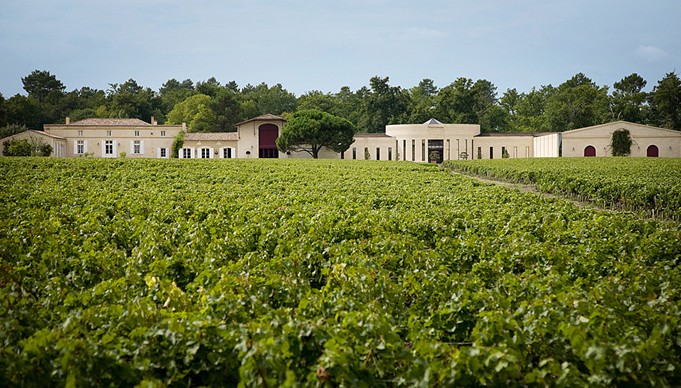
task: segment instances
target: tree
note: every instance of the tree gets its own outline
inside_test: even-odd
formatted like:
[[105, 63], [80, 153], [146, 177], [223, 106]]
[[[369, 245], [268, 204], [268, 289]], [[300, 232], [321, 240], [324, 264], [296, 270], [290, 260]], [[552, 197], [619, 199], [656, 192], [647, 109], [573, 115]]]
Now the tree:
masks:
[[499, 104], [504, 110], [507, 114], [507, 122], [509, 131], [519, 131], [519, 126], [518, 107], [523, 99], [525, 95], [519, 93], [515, 88], [507, 89], [499, 100]]
[[393, 87], [388, 84], [389, 77], [382, 78], [374, 75], [370, 80], [371, 90], [366, 97], [367, 107], [367, 131], [376, 133], [385, 132], [385, 125], [397, 123], [406, 120], [406, 112], [409, 105], [409, 95], [398, 86]]
[[13, 139], [3, 142], [3, 155], [8, 156], [50, 156], [52, 152], [52, 148], [51, 145], [45, 143], [39, 138], [31, 137], [28, 139]]
[[333, 98], [333, 107], [330, 113], [344, 118], [351, 122], [357, 127], [366, 129], [366, 124], [368, 120], [366, 112], [366, 101], [365, 97], [369, 92], [368, 88], [363, 87], [355, 92], [352, 92], [348, 86], [343, 86], [338, 93], [335, 94]]
[[313, 158], [317, 159], [319, 152], [323, 146], [339, 153], [345, 152], [353, 142], [355, 127], [351, 122], [343, 118], [324, 112], [312, 109], [313, 110], [302, 110], [293, 114], [281, 131], [280, 135], [276, 141], [277, 148], [282, 152], [293, 151], [304, 151], [310, 154]]
[[644, 110], [647, 97], [647, 93], [642, 91], [647, 83], [642, 77], [634, 73], [613, 84], [613, 92], [610, 98], [610, 109], [612, 120], [623, 120], [638, 123], [644, 123], [645, 118], [645, 114]]
[[279, 115], [296, 110], [297, 99], [294, 95], [283, 88], [281, 84], [277, 84], [270, 88], [265, 82], [256, 86], [248, 85], [242, 89], [242, 95], [245, 109], [254, 109], [249, 112], [251, 117], [268, 113]]
[[613, 132], [610, 145], [613, 156], [629, 156], [631, 152], [632, 141], [630, 133], [627, 129], [622, 128], [617, 130]]
[[43, 102], [48, 95], [53, 92], [62, 93], [65, 88], [61, 81], [60, 81], [48, 71], [35, 70], [27, 76], [22, 78], [23, 88], [28, 94], [28, 96], [36, 99], [40, 102]]
[[214, 130], [216, 123], [216, 117], [211, 107], [212, 100], [209, 96], [202, 94], [196, 94], [175, 105], [172, 111], [168, 113], [167, 122], [170, 124], [177, 124], [186, 123], [189, 132], [210, 132]]
[[43, 106], [35, 99], [18, 94], [6, 100], [5, 104], [7, 115], [7, 124], [13, 124], [24, 125], [31, 129], [41, 129], [46, 120], [43, 113]]
[[650, 101], [652, 113], [652, 123], [668, 129], [681, 129], [681, 81], [675, 72], [670, 72], [664, 77], [653, 90]]
[[333, 98], [330, 94], [321, 92], [322, 91], [314, 90], [306, 93], [302, 95], [298, 98], [298, 109], [301, 110], [315, 109], [329, 113], [331, 113], [333, 108], [334, 103]]
[[418, 86], [411, 88], [409, 92], [411, 99], [411, 103], [409, 117], [409, 122], [419, 123], [424, 122], [435, 116], [435, 98], [438, 92], [438, 88], [434, 84], [432, 80], [428, 79], [423, 79]]
[[0, 138], [8, 137], [9, 136], [26, 131], [28, 129], [25, 125], [21, 124], [11, 124], [0, 128]]
[[190, 96], [196, 93], [193, 82], [189, 79], [180, 82], [173, 78], [164, 83], [159, 90], [159, 97], [163, 106], [164, 112], [166, 114], [171, 111], [176, 104], [184, 100]]
[[225, 87], [216, 94], [211, 100], [210, 106], [215, 115], [214, 131], [223, 132], [231, 132], [236, 130], [234, 125], [238, 122], [243, 121], [253, 116], [248, 117], [244, 115], [244, 113], [238, 100], [239, 96], [229, 87]]
[[517, 123], [515, 130], [526, 132], [541, 132], [550, 131], [550, 126], [547, 115], [545, 114], [547, 102], [551, 96], [555, 93], [556, 89], [552, 85], [543, 86], [538, 90], [534, 88], [526, 94], [522, 94], [521, 98], [516, 107]]
[[479, 122], [476, 113], [476, 100], [475, 93], [472, 89], [473, 85], [472, 79], [461, 77], [456, 79], [453, 83], [441, 89], [436, 100], [436, 110], [438, 118], [445, 122], [469, 124], [475, 124]]
[[590, 79], [580, 72], [573, 77], [559, 86], [554, 94], [551, 95], [546, 104], [546, 114], [552, 130], [557, 131], [565, 131], [594, 125], [602, 123], [607, 115], [608, 109], [608, 104], [607, 87], [599, 87]]
[[146, 121], [150, 121], [152, 116], [159, 118], [163, 116], [161, 108], [161, 103], [155, 92], [149, 88], [144, 88], [137, 84], [136, 80], [130, 79], [122, 84], [110, 84], [109, 94], [109, 98], [111, 102], [109, 110], [112, 117], [125, 118], [138, 118]]

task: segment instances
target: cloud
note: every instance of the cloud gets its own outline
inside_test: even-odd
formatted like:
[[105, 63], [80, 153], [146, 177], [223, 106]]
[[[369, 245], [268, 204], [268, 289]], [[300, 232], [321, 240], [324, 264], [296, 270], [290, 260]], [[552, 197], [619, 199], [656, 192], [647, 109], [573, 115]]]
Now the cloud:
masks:
[[644, 46], [642, 45], [637, 48], [636, 54], [640, 57], [645, 59], [649, 61], [657, 61], [661, 60], [665, 58], [669, 55], [667, 52], [660, 48], [655, 46]]

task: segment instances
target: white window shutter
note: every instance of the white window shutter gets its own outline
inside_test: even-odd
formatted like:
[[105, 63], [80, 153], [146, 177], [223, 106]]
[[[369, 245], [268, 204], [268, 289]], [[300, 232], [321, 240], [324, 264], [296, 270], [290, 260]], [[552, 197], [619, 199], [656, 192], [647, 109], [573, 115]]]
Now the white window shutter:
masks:
[[144, 140], [140, 140], [140, 154], [144, 155]]

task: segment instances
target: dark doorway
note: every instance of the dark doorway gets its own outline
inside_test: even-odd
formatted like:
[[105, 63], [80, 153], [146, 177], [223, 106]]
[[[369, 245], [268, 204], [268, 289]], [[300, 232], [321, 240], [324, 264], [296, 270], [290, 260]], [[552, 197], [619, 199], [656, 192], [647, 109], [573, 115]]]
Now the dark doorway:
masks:
[[259, 158], [279, 158], [278, 150], [276, 146], [275, 142], [278, 136], [278, 127], [273, 124], [263, 124], [259, 126]]
[[596, 148], [590, 145], [584, 149], [584, 156], [587, 157], [595, 157], [596, 155]]
[[647, 157], [659, 157], [659, 148], [655, 145], [651, 145], [647, 148], [647, 152], [646, 153]]
[[444, 150], [444, 145], [443, 140], [439, 139], [428, 139], [428, 159], [429, 163], [436, 163], [440, 164], [443, 162]]

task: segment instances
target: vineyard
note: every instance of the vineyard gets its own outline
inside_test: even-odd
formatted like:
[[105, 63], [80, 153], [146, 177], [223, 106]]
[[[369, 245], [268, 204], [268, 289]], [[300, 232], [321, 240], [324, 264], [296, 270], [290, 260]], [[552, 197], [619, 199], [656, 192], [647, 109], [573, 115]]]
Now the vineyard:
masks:
[[[377, 386], [528, 385], [603, 386], [620, 385], [665, 386], [681, 384], [681, 229], [675, 221], [639, 217], [627, 212], [602, 212], [535, 194], [484, 183], [434, 166], [403, 162], [308, 160], [140, 160], [0, 158], [0, 340], [0, 386]], [[660, 189], [657, 200], [680, 203], [678, 169], [671, 165], [669, 190]], [[627, 181], [637, 166], [610, 169]], [[646, 191], [648, 174], [638, 174]], [[592, 168], [589, 177], [605, 173]]]
[[643, 212], [649, 216], [666, 218], [681, 221], [681, 159], [635, 158], [614, 158], [568, 158], [461, 161], [446, 161], [445, 166], [451, 170], [474, 175], [520, 183], [532, 184], [542, 191], [572, 197], [582, 201], [592, 202], [600, 206], [613, 209]]

